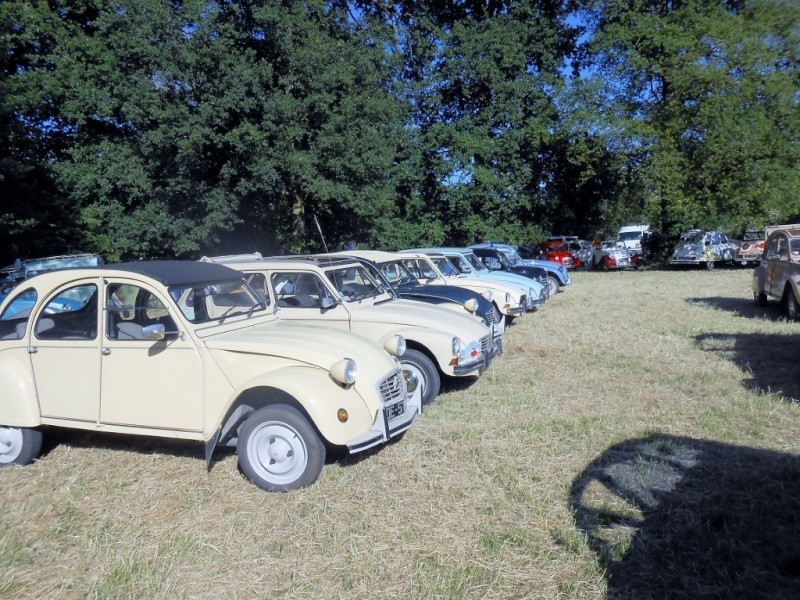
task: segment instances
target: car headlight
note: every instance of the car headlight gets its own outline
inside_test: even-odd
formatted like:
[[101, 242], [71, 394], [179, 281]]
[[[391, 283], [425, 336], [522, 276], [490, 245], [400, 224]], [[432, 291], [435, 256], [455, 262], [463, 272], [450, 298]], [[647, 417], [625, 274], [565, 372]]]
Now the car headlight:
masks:
[[406, 342], [404, 337], [400, 335], [396, 335], [388, 338], [383, 345], [384, 349], [390, 354], [398, 357], [403, 355], [406, 349]]
[[474, 297], [464, 302], [464, 307], [468, 312], [473, 314], [477, 311], [478, 307], [478, 302]]
[[352, 385], [355, 381], [357, 373], [356, 363], [353, 359], [345, 358], [336, 362], [330, 367], [329, 372], [334, 379], [345, 385]]
[[452, 353], [457, 356], [460, 352], [462, 348], [462, 342], [458, 337], [454, 337], [452, 340]]

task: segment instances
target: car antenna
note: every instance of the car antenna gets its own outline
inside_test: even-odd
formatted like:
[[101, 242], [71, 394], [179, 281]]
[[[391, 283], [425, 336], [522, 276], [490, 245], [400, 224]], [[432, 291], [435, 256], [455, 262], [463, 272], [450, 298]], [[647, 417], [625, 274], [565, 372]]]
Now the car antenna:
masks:
[[329, 252], [322, 230], [317, 217], [315, 213], [312, 213], [314, 221], [319, 232], [326, 254], [330, 253]]

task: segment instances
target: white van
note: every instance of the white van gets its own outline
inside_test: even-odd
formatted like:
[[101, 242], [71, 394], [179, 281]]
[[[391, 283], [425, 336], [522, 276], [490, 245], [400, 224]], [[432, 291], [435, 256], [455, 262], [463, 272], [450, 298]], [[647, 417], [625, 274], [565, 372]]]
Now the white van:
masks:
[[617, 235], [617, 239], [634, 254], [642, 254], [642, 240], [644, 235], [650, 233], [650, 226], [647, 224], [639, 224], [637, 225], [627, 225], [620, 228]]

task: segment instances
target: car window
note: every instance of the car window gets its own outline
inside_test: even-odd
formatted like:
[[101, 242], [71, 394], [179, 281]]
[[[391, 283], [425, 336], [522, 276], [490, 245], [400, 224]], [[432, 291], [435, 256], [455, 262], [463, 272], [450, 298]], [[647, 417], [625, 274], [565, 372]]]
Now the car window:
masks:
[[245, 275], [245, 279], [250, 286], [256, 293], [264, 304], [268, 307], [271, 303], [270, 296], [267, 284], [267, 280], [265, 274], [258, 272]]
[[0, 339], [23, 339], [32, 308], [35, 304], [38, 296], [34, 288], [30, 288], [25, 290], [12, 299], [0, 316]]
[[782, 236], [778, 236], [777, 241], [777, 257], [780, 259], [788, 259], [789, 253], [788, 239]]
[[48, 340], [94, 340], [97, 336], [98, 310], [97, 296], [98, 292], [96, 284], [82, 284], [60, 291], [51, 298], [40, 313], [34, 327], [34, 334], [37, 339]]
[[227, 318], [245, 315], [251, 315], [255, 312], [266, 308], [265, 304], [243, 279], [207, 283], [191, 286], [173, 286], [169, 288], [170, 297], [175, 301], [186, 318], [193, 324], [200, 324], [215, 321], [222, 321]]
[[163, 325], [166, 334], [177, 335], [177, 326], [169, 314], [169, 310], [159, 298], [149, 290], [136, 285], [112, 283], [107, 286], [106, 293], [106, 323], [105, 327], [106, 337], [111, 340], [146, 340], [144, 328], [151, 325], [159, 324]]
[[322, 298], [330, 295], [325, 285], [316, 274], [304, 272], [283, 272], [271, 274], [272, 286], [275, 292], [276, 304], [279, 307], [322, 308]]
[[439, 270], [443, 275], [448, 276], [453, 276], [458, 275], [458, 272], [454, 266], [450, 262], [446, 257], [432, 257], [431, 261]]
[[403, 261], [403, 265], [418, 279], [434, 279], [437, 277], [437, 273], [433, 270], [427, 261], [420, 259], [407, 259]]

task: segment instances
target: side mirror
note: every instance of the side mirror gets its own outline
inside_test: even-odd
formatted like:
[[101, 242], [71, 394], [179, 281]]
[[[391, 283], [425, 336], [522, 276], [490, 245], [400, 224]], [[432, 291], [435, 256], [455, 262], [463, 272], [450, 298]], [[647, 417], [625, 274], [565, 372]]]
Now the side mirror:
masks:
[[337, 301], [333, 298], [329, 296], [323, 296], [321, 299], [321, 309], [328, 309], [336, 305], [337, 305]]

